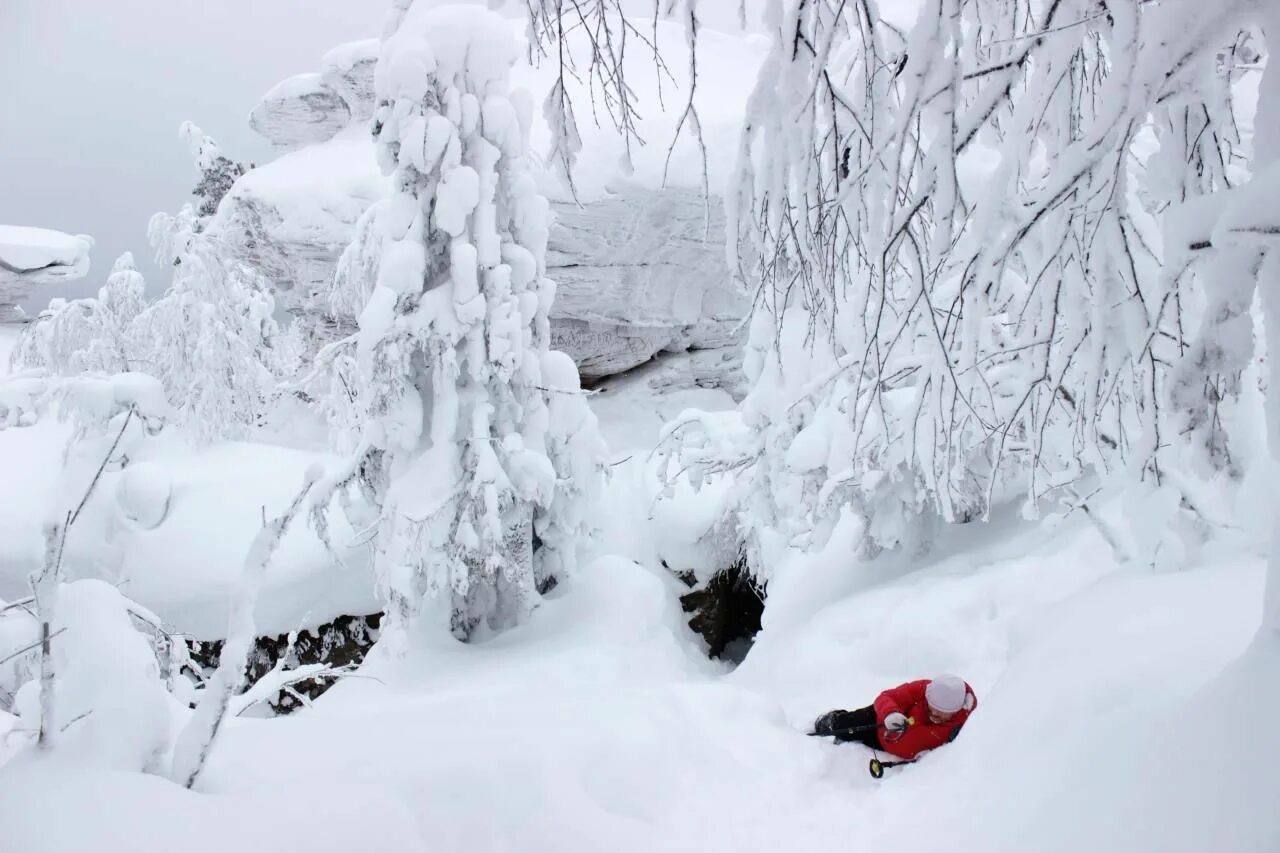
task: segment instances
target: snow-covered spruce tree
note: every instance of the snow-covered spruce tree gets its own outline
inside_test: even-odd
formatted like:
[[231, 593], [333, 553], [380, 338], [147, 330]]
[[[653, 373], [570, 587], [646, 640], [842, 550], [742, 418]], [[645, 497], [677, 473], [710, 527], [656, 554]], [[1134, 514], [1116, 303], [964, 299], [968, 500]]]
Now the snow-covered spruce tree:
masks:
[[132, 253], [125, 252], [116, 260], [111, 273], [95, 298], [73, 300], [55, 299], [24, 332], [10, 358], [16, 366], [43, 368], [59, 376], [86, 372], [114, 373], [135, 370], [142, 344], [134, 336], [133, 323], [144, 308], [145, 281], [135, 267]]
[[197, 230], [198, 219], [188, 205], [176, 217], [161, 213], [152, 218], [148, 232], [160, 262], [173, 268], [173, 281], [165, 295], [142, 311], [134, 322], [134, 334], [147, 343], [138, 368], [160, 379], [183, 424], [199, 441], [241, 436], [259, 424], [276, 391], [280, 379], [295, 371], [296, 348], [274, 320], [274, 301], [264, 280], [223, 252], [217, 242]]
[[373, 126], [380, 162], [396, 189], [360, 230], [365, 258], [377, 253], [376, 278], [360, 317], [355, 352], [357, 408], [363, 421], [350, 464], [317, 486], [317, 521], [323, 533], [325, 508], [335, 494], [352, 513], [359, 504], [345, 496], [351, 486], [376, 508], [377, 518], [357, 525], [373, 528], [378, 576], [388, 602], [389, 637], [397, 637], [428, 596], [446, 595], [451, 630], [460, 640], [515, 624], [533, 607], [540, 592], [572, 568], [577, 542], [588, 532], [584, 511], [601, 473], [603, 454], [593, 417], [582, 398], [576, 373], [561, 354], [549, 351], [549, 311], [555, 286], [544, 276], [549, 204], [536, 190], [525, 156], [531, 112], [527, 93], [509, 90], [509, 72], [520, 50], [506, 20], [474, 6], [400, 2], [392, 13], [376, 74], [378, 103]]
[[201, 218], [210, 217], [216, 212], [219, 204], [236, 180], [246, 172], [245, 166], [226, 157], [212, 138], [207, 135], [194, 123], [187, 121], [179, 126], [179, 136], [187, 145], [201, 173], [201, 178], [191, 193], [200, 201], [196, 213]]
[[[1159, 216], [1172, 199], [1225, 187], [1236, 139], [1229, 86], [1237, 72], [1234, 46], [1257, 4], [1075, 0], [928, 0], [905, 32], [882, 21], [875, 1], [787, 0], [767, 7], [774, 44], [751, 101], [739, 156], [742, 183], [728, 198], [729, 218], [738, 238], [730, 263], [759, 285], [745, 365], [753, 387], [736, 426], [695, 414], [673, 426], [684, 464], [736, 475], [736, 512], [751, 566], [764, 575], [776, 561], [770, 544], [820, 544], [846, 509], [860, 519], [868, 551], [908, 542], [921, 518], [961, 521], [984, 517], [995, 503], [1021, 491], [1029, 513], [1086, 475], [1128, 468], [1159, 481], [1163, 453], [1179, 439], [1169, 422], [1167, 376], [1186, 345], [1185, 291], [1194, 280], [1161, 266]], [[1148, 168], [1154, 139], [1163, 146], [1161, 169]], [[1206, 377], [1198, 393], [1230, 390]]]

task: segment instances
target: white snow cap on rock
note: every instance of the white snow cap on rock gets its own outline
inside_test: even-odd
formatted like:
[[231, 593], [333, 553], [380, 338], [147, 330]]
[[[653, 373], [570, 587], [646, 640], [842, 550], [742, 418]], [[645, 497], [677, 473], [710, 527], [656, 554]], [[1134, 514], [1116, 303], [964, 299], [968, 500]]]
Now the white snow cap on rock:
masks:
[[967, 689], [965, 682], [957, 676], [946, 674], [934, 678], [926, 687], [926, 700], [932, 709], [944, 713], [955, 713], [961, 710], [966, 703]]
[[89, 252], [95, 242], [88, 235], [73, 235], [41, 228], [0, 225], [0, 267], [13, 274], [39, 275], [51, 279], [57, 278], [70, 279], [83, 277], [88, 272]]

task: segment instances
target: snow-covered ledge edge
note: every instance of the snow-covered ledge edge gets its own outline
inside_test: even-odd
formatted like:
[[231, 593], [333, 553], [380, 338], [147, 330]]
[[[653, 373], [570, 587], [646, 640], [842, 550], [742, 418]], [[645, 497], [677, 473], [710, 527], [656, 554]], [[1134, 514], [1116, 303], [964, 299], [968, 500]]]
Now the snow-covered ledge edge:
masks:
[[23, 319], [24, 314], [17, 304], [27, 297], [35, 286], [52, 282], [77, 280], [88, 274], [90, 265], [90, 252], [95, 242], [88, 235], [73, 235], [49, 229], [21, 226], [0, 225], [0, 323]]

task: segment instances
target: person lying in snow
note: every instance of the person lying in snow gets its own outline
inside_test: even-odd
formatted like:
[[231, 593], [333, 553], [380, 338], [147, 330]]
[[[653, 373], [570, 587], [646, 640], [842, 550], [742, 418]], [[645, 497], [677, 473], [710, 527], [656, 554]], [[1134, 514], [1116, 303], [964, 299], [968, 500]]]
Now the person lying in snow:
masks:
[[870, 706], [851, 711], [834, 710], [821, 715], [814, 723], [814, 735], [833, 735], [837, 741], [859, 742], [873, 749], [880, 749], [903, 759], [912, 760], [954, 739], [976, 706], [976, 696], [966, 682], [953, 675], [942, 675], [930, 680], [912, 681], [882, 692]]

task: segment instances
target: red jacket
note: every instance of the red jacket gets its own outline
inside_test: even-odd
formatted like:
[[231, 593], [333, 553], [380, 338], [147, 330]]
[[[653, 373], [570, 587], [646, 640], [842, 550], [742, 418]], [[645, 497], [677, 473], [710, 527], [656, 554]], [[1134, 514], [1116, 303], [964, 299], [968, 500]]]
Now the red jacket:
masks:
[[966, 681], [966, 699], [963, 708], [945, 723], [935, 724], [930, 721], [930, 713], [925, 694], [929, 679], [906, 683], [881, 693], [874, 703], [877, 720], [882, 726], [889, 713], [900, 712], [915, 721], [900, 735], [881, 728], [877, 735], [884, 750], [902, 759], [914, 759], [923, 751], [932, 749], [947, 743], [955, 737], [976, 706], [976, 696]]

